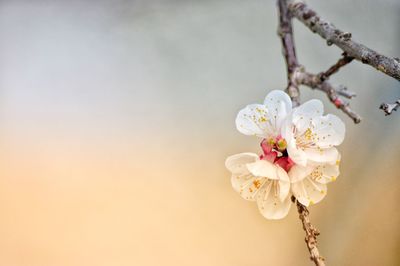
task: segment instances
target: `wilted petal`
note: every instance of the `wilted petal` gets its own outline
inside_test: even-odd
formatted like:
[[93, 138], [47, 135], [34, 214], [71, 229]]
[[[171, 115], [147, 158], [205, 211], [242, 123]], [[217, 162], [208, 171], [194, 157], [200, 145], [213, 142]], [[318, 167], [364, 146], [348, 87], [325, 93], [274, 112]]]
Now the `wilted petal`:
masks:
[[278, 181], [269, 181], [265, 188], [258, 193], [256, 199], [257, 199], [257, 203], [259, 210], [264, 217], [268, 219], [282, 219], [287, 215], [291, 205], [291, 201], [289, 196], [285, 198], [282, 202], [278, 196], [278, 192], [275, 190], [277, 186], [273, 183]]
[[293, 194], [300, 203], [306, 206], [320, 202], [325, 196], [327, 192], [327, 188], [326, 184], [324, 184], [314, 181], [312, 178], [308, 177], [301, 181], [294, 183], [292, 183], [292, 192]]

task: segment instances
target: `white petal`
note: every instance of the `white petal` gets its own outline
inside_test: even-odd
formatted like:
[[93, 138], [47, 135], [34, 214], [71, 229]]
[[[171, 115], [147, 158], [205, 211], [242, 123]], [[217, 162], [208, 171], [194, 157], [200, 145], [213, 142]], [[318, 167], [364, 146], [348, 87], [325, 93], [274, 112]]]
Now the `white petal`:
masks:
[[293, 138], [291, 139], [286, 139], [287, 141], [287, 151], [289, 156], [291, 160], [297, 164], [304, 166], [307, 164], [307, 154], [301, 149], [297, 148], [296, 143], [296, 142]]
[[332, 164], [336, 163], [339, 153], [336, 148], [321, 149], [313, 148], [306, 148], [304, 151], [306, 155], [308, 160], [313, 162], [320, 163], [325, 163]]
[[247, 106], [243, 109], [239, 111], [235, 121], [238, 131], [246, 135], [255, 135], [264, 138], [273, 137], [276, 133], [276, 129], [272, 126], [267, 107], [265, 105], [257, 104], [252, 104]]
[[272, 90], [266, 97], [264, 101], [264, 105], [267, 107], [268, 111], [269, 117], [271, 120], [272, 125], [274, 125], [276, 130], [280, 130], [283, 121], [287, 115], [291, 113], [292, 109], [292, 102], [289, 96], [284, 92], [280, 90]]
[[289, 114], [284, 120], [282, 123], [281, 130], [281, 136], [288, 141], [289, 139], [293, 139], [294, 138], [293, 133], [293, 125], [292, 121], [293, 119], [293, 115], [291, 114]]
[[274, 180], [278, 179], [277, 172], [277, 168], [275, 165], [268, 161], [264, 160], [259, 160], [257, 161], [252, 163], [248, 163], [247, 165], [247, 169], [249, 170], [252, 175], [259, 177], [265, 177], [269, 179], [274, 179]]
[[314, 166], [312, 171], [310, 174], [314, 179], [316, 181], [320, 183], [326, 184], [332, 182], [336, 180], [340, 173], [339, 168], [339, 163], [340, 159], [338, 159], [336, 164], [322, 164], [316, 165]]
[[296, 127], [299, 134], [302, 134], [309, 127], [311, 122], [315, 117], [322, 116], [324, 111], [322, 102], [321, 101], [316, 99], [312, 99], [312, 100], [306, 102], [293, 110], [292, 121], [292, 122]]
[[266, 185], [266, 188], [261, 191], [257, 195], [257, 203], [259, 210], [264, 217], [268, 219], [281, 219], [285, 217], [288, 213], [291, 205], [291, 200], [289, 194], [282, 202], [276, 194], [276, 190], [275, 192], [273, 182], [277, 181], [269, 181], [269, 184]]
[[327, 192], [327, 188], [326, 184], [319, 183], [313, 180], [309, 177], [307, 177], [301, 181], [292, 184], [292, 192], [293, 194], [297, 199], [300, 203], [306, 206], [320, 202], [325, 196]]
[[270, 181], [266, 178], [262, 177], [255, 177], [250, 174], [245, 174], [241, 175], [232, 175], [231, 180], [232, 186], [241, 196], [243, 198], [250, 201], [254, 201], [256, 196], [259, 191], [264, 190], [265, 190], [265, 184]]
[[256, 161], [260, 158], [257, 154], [251, 153], [239, 153], [241, 154], [236, 154], [228, 157], [225, 162], [225, 165], [228, 170], [235, 174], [238, 174], [249, 173], [248, 168], [247, 170], [246, 164], [251, 163]]
[[313, 120], [313, 132], [316, 136], [316, 143], [319, 147], [324, 148], [335, 146], [341, 144], [344, 138], [345, 134], [345, 126], [341, 119], [334, 115], [329, 114], [325, 116], [315, 117]]
[[301, 181], [305, 178], [311, 174], [315, 167], [309, 165], [305, 166], [297, 165], [293, 165], [288, 174], [291, 182], [294, 183]]
[[265, 105], [277, 106], [281, 106], [280, 105], [281, 102], [284, 106], [286, 112], [290, 112], [292, 109], [292, 102], [288, 94], [281, 90], [274, 90], [269, 93], [268, 94], [265, 99], [264, 102]]
[[286, 199], [289, 193], [290, 189], [290, 180], [288, 175], [286, 171], [280, 167], [278, 165], [277, 168], [277, 173], [279, 180], [278, 182], [279, 186], [279, 197], [282, 202]]
[[302, 115], [309, 117], [319, 116], [323, 115], [324, 110], [323, 105], [323, 104], [320, 100], [314, 99], [313, 99], [304, 103], [298, 107], [294, 109], [293, 113], [297, 116], [304, 116]]
[[253, 153], [243, 153], [229, 156], [225, 161], [225, 165], [232, 173], [231, 182], [233, 187], [235, 191], [239, 192], [242, 197], [247, 200], [254, 200], [256, 194], [263, 184], [267, 179], [263, 178], [257, 178], [252, 175], [249, 171], [246, 165], [249, 163], [253, 163], [259, 159], [257, 155]]

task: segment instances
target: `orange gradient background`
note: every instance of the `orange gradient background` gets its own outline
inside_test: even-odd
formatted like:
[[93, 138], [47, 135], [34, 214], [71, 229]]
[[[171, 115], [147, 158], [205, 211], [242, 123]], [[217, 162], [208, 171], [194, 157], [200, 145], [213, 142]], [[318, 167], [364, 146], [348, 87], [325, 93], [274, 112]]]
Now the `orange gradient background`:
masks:
[[[234, 119], [239, 109], [250, 103], [261, 102], [270, 89], [285, 88], [286, 74], [279, 40], [276, 34], [277, 18], [274, 1], [179, 1], [175, 0], [131, 1], [20, 1], [0, 2], [0, 158], [0, 265], [4, 266], [203, 265], [215, 266], [310, 265], [301, 225], [294, 207], [284, 220], [268, 221], [259, 214], [255, 204], [243, 200], [231, 189], [229, 172], [224, 168], [224, 160], [229, 155], [246, 151], [259, 152], [257, 139], [242, 135], [235, 130]], [[345, 84], [359, 95], [351, 101], [352, 107], [364, 117], [363, 123], [357, 125], [333, 107], [320, 92], [302, 88], [302, 101], [317, 97], [325, 102], [326, 110], [341, 117], [347, 125], [346, 141], [339, 148], [342, 154], [341, 176], [331, 185], [326, 200], [310, 208], [312, 221], [321, 232], [319, 246], [329, 265], [400, 265], [400, 231], [400, 172], [400, 112], [386, 118], [378, 108], [381, 102], [399, 99], [399, 83], [356, 61], [331, 79], [334, 84]], [[400, 4], [394, 0], [319, 1], [309, 0], [310, 5], [341, 29], [353, 32], [353, 38], [390, 56], [400, 56], [399, 19]], [[327, 44], [296, 21], [295, 26], [299, 59], [310, 71], [317, 72], [328, 67], [340, 56], [340, 50]]]

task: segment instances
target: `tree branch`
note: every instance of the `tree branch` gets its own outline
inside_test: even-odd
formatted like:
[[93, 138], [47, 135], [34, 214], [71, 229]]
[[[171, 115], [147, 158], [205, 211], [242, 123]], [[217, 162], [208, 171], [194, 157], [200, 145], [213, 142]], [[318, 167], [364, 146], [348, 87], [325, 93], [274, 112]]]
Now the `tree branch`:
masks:
[[[304, 85], [324, 92], [332, 103], [350, 117], [356, 123], [361, 122], [361, 117], [350, 108], [349, 104], [342, 100], [339, 95], [350, 99], [356, 95], [343, 86], [336, 88], [328, 82], [329, 77], [336, 73], [343, 67], [351, 62], [355, 59], [369, 65], [382, 72], [400, 81], [400, 59], [387, 57], [363, 45], [351, 40], [351, 33], [344, 32], [338, 29], [332, 24], [324, 20], [314, 11], [302, 2], [291, 2], [291, 0], [278, 0], [279, 24], [278, 29], [278, 33], [281, 39], [287, 70], [287, 80], [288, 84], [286, 90], [295, 106], [300, 105], [299, 92], [299, 86]], [[316, 75], [306, 72], [297, 60], [293, 35], [292, 16], [294, 16], [302, 22], [312, 31], [318, 34], [327, 41], [328, 45], [334, 44], [343, 50], [343, 57], [339, 60], [327, 70]], [[310, 259], [318, 266], [325, 266], [324, 258], [320, 254], [317, 245], [317, 237], [319, 233], [313, 226], [310, 221], [307, 207], [298, 202], [296, 198], [292, 195], [291, 200], [296, 203], [299, 216], [306, 234], [305, 240], [310, 254]], [[382, 103], [381, 107], [388, 116], [400, 106], [400, 99], [391, 104]]]
[[320, 233], [318, 231], [311, 223], [309, 217], [309, 212], [306, 206], [305, 206], [298, 202], [294, 196], [292, 196], [292, 200], [297, 206], [298, 214], [299, 212], [299, 217], [302, 223], [304, 231], [306, 232], [305, 242], [306, 242], [310, 255], [310, 259], [318, 266], [325, 266], [324, 258], [321, 256], [317, 247], [317, 237]]
[[289, 3], [289, 9], [292, 14], [303, 23], [312, 31], [318, 34], [328, 42], [328, 45], [334, 44], [340, 48], [350, 57], [369, 65], [382, 72], [400, 81], [400, 60], [388, 57], [381, 54], [361, 44], [356, 42], [351, 39], [351, 33], [341, 31], [334, 26], [334, 25], [323, 19], [313, 10], [303, 2]]
[[343, 101], [338, 95], [344, 95], [349, 98], [353, 97], [356, 94], [350, 92], [343, 88], [337, 89], [326, 80], [321, 80], [320, 75], [316, 75], [299, 70], [296, 74], [296, 79], [298, 84], [304, 85], [310, 87], [310, 88], [319, 90], [325, 93], [331, 102], [339, 109], [340, 109], [352, 119], [356, 124], [361, 122], [361, 117], [355, 112], [350, 108], [349, 103]]
[[[291, 98], [295, 107], [300, 104], [298, 83], [297, 76], [298, 70], [300, 67], [296, 56], [295, 47], [293, 36], [292, 18], [288, 10], [288, 0], [278, 0], [279, 22], [278, 33], [281, 39], [283, 50], [283, 54], [285, 58], [287, 70], [287, 75], [288, 85], [286, 90]], [[305, 239], [312, 259], [317, 266], [325, 266], [323, 259], [319, 254], [317, 246], [316, 237], [319, 234], [311, 224], [308, 217], [309, 212], [306, 207], [297, 202], [297, 208], [299, 213], [299, 217], [303, 223], [303, 227], [306, 233], [306, 237]], [[292, 195], [292, 201], [296, 201], [295, 197]]]
[[382, 109], [385, 113], [386, 116], [390, 115], [393, 111], [397, 111], [397, 109], [400, 105], [400, 100], [399, 98], [396, 102], [392, 103], [383, 103], [381, 104], [380, 109]]
[[332, 66], [326, 71], [319, 74], [317, 75], [320, 77], [321, 81], [323, 81], [327, 79], [332, 75], [336, 73], [340, 70], [340, 68], [350, 63], [354, 58], [352, 57], [347, 56], [347, 54], [345, 53], [343, 53], [343, 57], [341, 58]]
[[289, 13], [287, 0], [279, 0], [278, 3], [279, 19], [278, 34], [281, 39], [283, 50], [283, 54], [285, 58], [287, 69], [287, 76], [288, 84], [286, 90], [292, 100], [294, 105], [296, 106], [300, 104], [299, 95], [300, 97], [299, 89], [296, 83], [293, 79], [293, 74], [298, 66], [298, 63], [296, 55], [294, 41], [293, 36], [292, 19]]

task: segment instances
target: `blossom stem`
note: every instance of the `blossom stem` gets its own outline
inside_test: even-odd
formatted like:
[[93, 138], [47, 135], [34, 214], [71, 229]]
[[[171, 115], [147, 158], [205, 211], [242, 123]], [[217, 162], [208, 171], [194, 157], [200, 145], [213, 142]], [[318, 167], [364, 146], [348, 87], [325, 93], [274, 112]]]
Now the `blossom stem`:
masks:
[[294, 196], [291, 197], [292, 201], [297, 204], [297, 208], [301, 222], [302, 222], [303, 228], [306, 234], [305, 241], [307, 245], [310, 255], [310, 259], [314, 262], [316, 266], [325, 266], [325, 262], [323, 257], [320, 254], [317, 245], [317, 237], [319, 234], [318, 230], [311, 224], [309, 217], [309, 212], [306, 206], [303, 205], [299, 202], [298, 202]]

